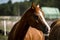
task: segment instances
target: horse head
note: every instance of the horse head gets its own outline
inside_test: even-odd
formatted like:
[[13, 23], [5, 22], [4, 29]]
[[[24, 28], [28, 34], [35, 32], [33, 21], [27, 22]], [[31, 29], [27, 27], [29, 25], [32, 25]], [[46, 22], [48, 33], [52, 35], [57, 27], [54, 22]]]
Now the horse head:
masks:
[[[27, 15], [29, 18], [28, 19], [30, 26], [33, 26], [33, 27], [39, 28], [39, 27], [36, 26], [40, 26], [40, 28], [41, 30], [44, 30], [43, 27], [44, 26], [44, 28], [47, 28], [49, 33], [50, 32], [50, 26], [47, 23], [44, 17], [44, 14], [40, 7], [39, 7], [39, 5], [36, 5], [33, 2], [31, 8], [28, 10], [29, 11], [28, 15]], [[30, 15], [29, 17], [28, 15]], [[29, 13], [31, 13], [29, 14]], [[42, 28], [42, 29], [41, 29]]]

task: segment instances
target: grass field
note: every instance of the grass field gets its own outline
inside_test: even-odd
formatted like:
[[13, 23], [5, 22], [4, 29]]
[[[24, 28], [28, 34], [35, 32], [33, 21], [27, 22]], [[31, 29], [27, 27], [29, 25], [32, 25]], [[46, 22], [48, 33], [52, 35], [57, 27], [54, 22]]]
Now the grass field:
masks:
[[[6, 20], [6, 31], [9, 32], [10, 32], [11, 28], [12, 28], [14, 23], [19, 20], [21, 17], [19, 16], [5, 16], [9, 18]], [[3, 30], [4, 32], [4, 27], [3, 20], [1, 20], [5, 17], [4, 16], [0, 16], [0, 30]], [[5, 35], [0, 34], [0, 40], [7, 40], [8, 38], [8, 36], [3, 36]], [[18, 20], [17, 20], [17, 19], [18, 19]]]
[[0, 40], [7, 40], [8, 38], [8, 36], [5, 36], [0, 34]]
[[[8, 38], [7, 34], [6, 36], [5, 36], [1, 34], [0, 35], [0, 40], [7, 40]], [[10, 26], [6, 28], [7, 33], [8, 32], [12, 29], [11, 28]], [[3, 26], [0, 26], [0, 30], [3, 30], [4, 32]]]
[[[6, 36], [5, 36], [1, 34], [0, 35], [0, 40], [7, 40], [8, 38], [7, 34]], [[9, 25], [7, 25], [6, 30], [8, 32], [11, 30], [12, 26], [11, 24]], [[1, 22], [0, 23], [0, 30], [3, 30], [4, 32], [4, 28]]]

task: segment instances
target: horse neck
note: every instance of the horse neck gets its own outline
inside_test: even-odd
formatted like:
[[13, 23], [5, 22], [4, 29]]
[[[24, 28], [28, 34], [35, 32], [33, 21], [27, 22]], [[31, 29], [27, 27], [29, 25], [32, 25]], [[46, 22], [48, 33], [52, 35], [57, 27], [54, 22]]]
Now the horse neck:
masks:
[[16, 33], [15, 40], [24, 40], [24, 38], [26, 34], [29, 27], [29, 24], [27, 22], [27, 18], [26, 20], [24, 15], [20, 21], [19, 22], [21, 23], [17, 24], [18, 26], [17, 25]]
[[21, 33], [20, 39], [23, 40], [24, 40], [24, 38], [28, 30], [29, 26], [27, 23], [22, 30]]
[[16, 27], [17, 27], [16, 30], [16, 35], [15, 33], [16, 37], [15, 35], [15, 40], [24, 40], [24, 38], [28, 30], [29, 26], [28, 22], [27, 22], [29, 14], [30, 16], [31, 14], [30, 13], [31, 9], [30, 9], [26, 12], [24, 13], [26, 14], [24, 14], [19, 22]]

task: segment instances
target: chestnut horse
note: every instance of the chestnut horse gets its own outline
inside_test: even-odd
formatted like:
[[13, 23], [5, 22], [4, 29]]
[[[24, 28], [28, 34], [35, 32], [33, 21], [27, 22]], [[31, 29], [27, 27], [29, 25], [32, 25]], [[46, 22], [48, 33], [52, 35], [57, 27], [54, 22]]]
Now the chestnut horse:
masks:
[[[49, 30], [45, 32], [48, 32], [50, 31], [50, 27], [49, 26], [45, 20], [43, 14], [43, 13], [39, 7], [39, 5], [36, 6], [33, 2], [32, 5], [25, 13], [22, 17], [13, 27], [9, 34], [8, 39], [9, 40], [24, 40], [26, 34], [30, 26], [37, 29], [40, 29], [42, 32], [38, 33], [40, 34], [44, 34], [43, 33], [43, 29], [45, 31], [46, 29], [44, 28], [47, 28]], [[43, 38], [42, 36], [44, 35], [39, 35]], [[34, 30], [35, 30], [35, 29], [34, 28]]]
[[60, 40], [60, 19], [59, 19], [55, 21], [51, 24], [51, 31], [49, 35], [49, 40]]

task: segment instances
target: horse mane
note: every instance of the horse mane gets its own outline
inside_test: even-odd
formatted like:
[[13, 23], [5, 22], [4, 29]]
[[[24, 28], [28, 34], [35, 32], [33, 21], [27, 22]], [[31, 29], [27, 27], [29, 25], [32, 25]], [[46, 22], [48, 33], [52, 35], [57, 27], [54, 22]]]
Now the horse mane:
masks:
[[[18, 40], [20, 38], [22, 40], [23, 40], [27, 31], [29, 27], [29, 24], [27, 22], [27, 17], [31, 16], [31, 13], [34, 12], [30, 9], [32, 8], [28, 8], [25, 12], [23, 16], [21, 18], [13, 27], [9, 35], [8, 40], [9, 40], [13, 39], [11, 40]], [[10, 35], [12, 38], [10, 39]], [[12, 35], [13, 33], [13, 37]], [[19, 34], [19, 35], [18, 36], [18, 34]], [[19, 36], [20, 36], [20, 37], [19, 38]], [[16, 39], [14, 39], [14, 38], [15, 38]]]
[[27, 8], [25, 12], [24, 12], [22, 16], [31, 8], [30, 6], [29, 8]]

